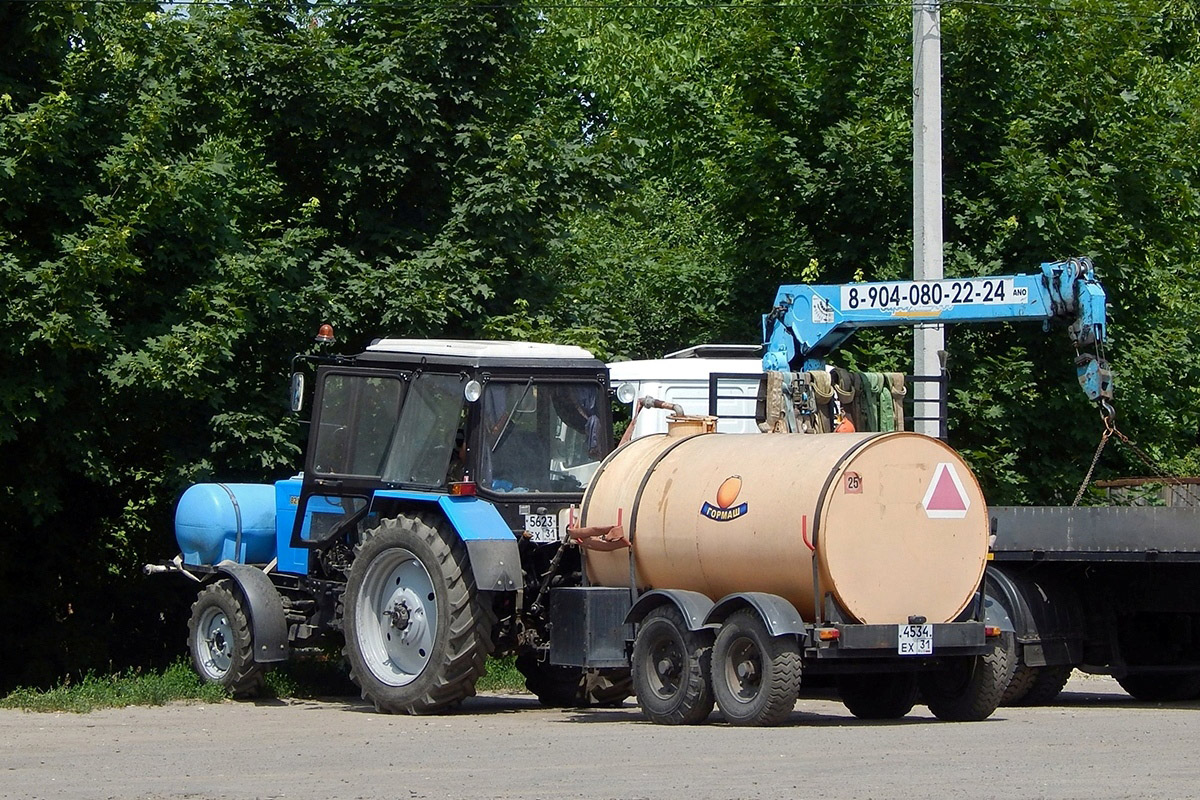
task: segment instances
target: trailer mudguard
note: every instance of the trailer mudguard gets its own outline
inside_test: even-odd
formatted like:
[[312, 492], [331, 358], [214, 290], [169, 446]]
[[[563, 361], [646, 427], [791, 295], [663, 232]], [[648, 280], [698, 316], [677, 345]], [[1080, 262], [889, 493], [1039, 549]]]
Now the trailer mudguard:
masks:
[[246, 601], [248, 614], [250, 618], [254, 660], [258, 663], [272, 663], [288, 660], [288, 629], [280, 595], [267, 574], [258, 568], [229, 561], [222, 561], [214, 567], [217, 572], [227, 575], [237, 583]]
[[[1032, 667], [1065, 664], [1079, 664], [1082, 660], [1083, 611], [1077, 594], [1072, 588], [1046, 575], [1028, 574], [1007, 570], [1001, 565], [992, 563], [985, 574], [985, 605], [987, 609], [986, 622], [1014, 632], [1020, 664]], [[1003, 623], [1004, 616], [1008, 621], [1008, 628]]]
[[625, 617], [626, 624], [640, 624], [652, 609], [665, 605], [673, 605], [679, 610], [690, 631], [697, 631], [710, 627], [704, 619], [713, 606], [712, 600], [699, 592], [684, 590], [652, 590], [639, 597]]
[[479, 589], [487, 591], [514, 591], [523, 585], [523, 577], [516, 537], [495, 507], [488, 501], [472, 496], [458, 497], [437, 493], [406, 490], [381, 490], [374, 493], [372, 501], [372, 511], [389, 501], [426, 506], [436, 505], [466, 546], [473, 576]]
[[744, 608], [751, 608], [758, 614], [772, 636], [796, 635], [803, 641], [807, 636], [805, 624], [799, 612], [790, 602], [776, 595], [760, 592], [744, 592], [727, 595], [717, 602], [708, 613], [705, 619], [706, 624], [721, 624], [734, 612]]

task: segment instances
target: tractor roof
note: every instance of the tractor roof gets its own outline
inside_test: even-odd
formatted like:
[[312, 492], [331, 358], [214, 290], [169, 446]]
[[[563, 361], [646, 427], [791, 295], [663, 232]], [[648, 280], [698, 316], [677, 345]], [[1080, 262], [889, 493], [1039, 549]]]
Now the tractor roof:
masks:
[[387, 360], [425, 359], [433, 363], [452, 363], [476, 365], [525, 365], [600, 368], [604, 366], [586, 349], [576, 346], [524, 341], [384, 338], [375, 340], [360, 357], [366, 359], [379, 358]]

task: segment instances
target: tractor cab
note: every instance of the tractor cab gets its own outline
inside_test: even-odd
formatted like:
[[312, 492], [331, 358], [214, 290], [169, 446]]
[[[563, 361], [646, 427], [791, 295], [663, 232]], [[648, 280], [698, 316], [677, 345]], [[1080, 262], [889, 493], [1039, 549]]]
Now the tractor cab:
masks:
[[311, 424], [293, 546], [318, 547], [321, 535], [302, 530], [309, 503], [333, 503], [354, 513], [347, 514], [357, 525], [384, 500], [394, 503], [434, 494], [488, 501], [515, 534], [532, 543], [559, 543], [571, 514], [599, 464], [612, 447], [606, 366], [582, 348], [541, 343], [484, 341], [380, 339], [357, 356], [321, 363], [316, 373]]

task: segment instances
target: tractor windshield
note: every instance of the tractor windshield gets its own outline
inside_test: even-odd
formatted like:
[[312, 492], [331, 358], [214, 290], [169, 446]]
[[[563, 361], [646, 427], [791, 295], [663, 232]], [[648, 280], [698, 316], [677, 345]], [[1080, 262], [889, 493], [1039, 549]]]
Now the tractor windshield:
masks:
[[599, 385], [594, 383], [540, 382], [531, 379], [517, 382], [490, 381], [483, 395], [483, 426], [479, 486], [495, 492], [538, 493], [578, 492], [587, 485], [604, 455], [608, 441], [599, 412], [602, 397]]

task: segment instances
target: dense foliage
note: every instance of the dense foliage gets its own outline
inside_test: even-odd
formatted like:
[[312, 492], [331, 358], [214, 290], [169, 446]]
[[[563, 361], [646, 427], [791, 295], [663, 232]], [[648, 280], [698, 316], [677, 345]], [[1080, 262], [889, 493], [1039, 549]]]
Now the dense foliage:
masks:
[[[521, 0], [398, 4], [245, 2], [172, 6], [73, 2], [0, 4], [0, 351], [5, 377], [0, 393], [0, 598], [22, 621], [8, 636], [0, 684], [47, 683], [69, 671], [168, 660], [179, 652], [181, 588], [139, 577], [140, 564], [172, 555], [171, 505], [186, 484], [213, 476], [262, 481], [294, 470], [303, 433], [283, 406], [289, 361], [323, 320], [335, 324], [347, 351], [380, 334], [523, 337], [587, 344], [604, 357], [645, 356], [705, 340], [758, 341], [758, 320], [779, 282], [898, 278], [911, 271], [911, 22], [909, 5], [537, 5]], [[943, 15], [947, 275], [1029, 272], [1042, 260], [1092, 254], [1109, 293], [1123, 429], [1172, 470], [1196, 470], [1199, 303], [1194, 275], [1200, 245], [1200, 40], [1191, 4], [1065, 0], [1044, 7], [949, 3]], [[1078, 393], [1065, 334], [960, 327], [949, 333], [953, 382], [952, 439], [972, 460], [994, 501], [1069, 501], [1090, 459], [1100, 424]], [[863, 336], [844, 356], [849, 364], [903, 369], [909, 337], [891, 332]], [[1112, 447], [1100, 469], [1133, 475], [1147, 469]]]

